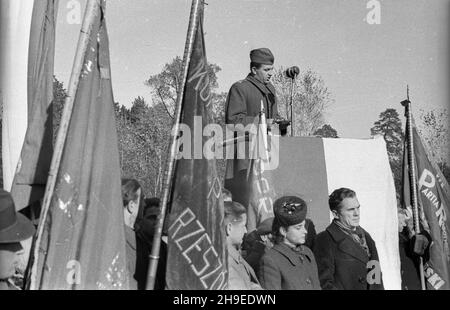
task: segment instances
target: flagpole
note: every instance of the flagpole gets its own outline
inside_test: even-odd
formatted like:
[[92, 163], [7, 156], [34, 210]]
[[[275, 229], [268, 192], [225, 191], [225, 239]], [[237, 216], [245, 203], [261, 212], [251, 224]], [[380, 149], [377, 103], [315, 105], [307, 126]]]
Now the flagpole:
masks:
[[[413, 212], [414, 228], [416, 236], [420, 234], [418, 202], [416, 171], [415, 161], [414, 154], [413, 131], [413, 125], [412, 127], [413, 117], [412, 112], [411, 103], [409, 99], [409, 86], [407, 89], [407, 100], [400, 102], [405, 108], [405, 115], [407, 119], [407, 123], [406, 127], [407, 131], [408, 161], [410, 182], [412, 188], [412, 204]], [[422, 290], [426, 290], [424, 272], [423, 259], [420, 255], [420, 272], [421, 286]]]
[[195, 35], [198, 27], [199, 15], [200, 10], [203, 6], [203, 0], [193, 0], [191, 7], [190, 17], [185, 48], [183, 64], [183, 73], [181, 86], [177, 98], [176, 112], [174, 117], [175, 123], [171, 140], [171, 145], [168, 164], [163, 185], [163, 194], [161, 204], [161, 209], [154, 235], [147, 277], [146, 290], [154, 290], [160, 249], [162, 232], [171, 188], [174, 171], [177, 149], [177, 137], [180, 126], [183, 98], [193, 47]]
[[84, 62], [84, 60], [89, 41], [91, 31], [95, 18], [99, 14], [100, 0], [88, 0], [86, 7], [84, 18], [79, 38], [71, 76], [69, 81], [67, 97], [65, 98], [64, 108], [57, 136], [51, 164], [45, 192], [38, 230], [37, 238], [34, 250], [33, 258], [33, 262], [30, 279], [31, 279], [30, 290], [36, 290], [38, 285], [37, 280], [38, 257], [45, 224], [54, 190], [66, 138], [73, 109], [73, 105], [78, 88], [80, 76]]

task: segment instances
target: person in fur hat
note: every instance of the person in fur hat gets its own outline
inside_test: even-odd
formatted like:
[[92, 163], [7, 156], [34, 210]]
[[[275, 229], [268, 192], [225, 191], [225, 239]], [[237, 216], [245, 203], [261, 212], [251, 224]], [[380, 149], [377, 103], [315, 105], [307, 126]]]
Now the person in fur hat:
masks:
[[265, 253], [261, 260], [258, 274], [260, 282], [263, 288], [270, 290], [321, 290], [318, 274], [318, 270], [314, 255], [310, 249], [304, 245], [306, 240], [307, 230], [306, 224], [307, 204], [303, 199], [295, 196], [285, 196], [276, 200], [274, 204], [274, 212], [275, 216], [272, 226], [272, 233], [275, 245]]

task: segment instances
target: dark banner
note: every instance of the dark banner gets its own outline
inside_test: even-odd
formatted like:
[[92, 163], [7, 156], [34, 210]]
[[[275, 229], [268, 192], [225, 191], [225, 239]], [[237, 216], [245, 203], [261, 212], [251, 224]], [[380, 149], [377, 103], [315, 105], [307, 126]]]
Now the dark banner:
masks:
[[67, 136], [48, 215], [46, 219], [43, 239], [39, 249], [37, 281], [37, 289], [71, 289], [75, 290], [98, 289], [129, 289], [126, 262], [123, 209], [122, 205], [119, 155], [115, 122], [111, 81], [108, 35], [104, 18], [104, 1], [102, 1], [102, 8], [95, 17], [83, 66]]
[[[227, 284], [227, 256], [223, 224], [223, 201], [221, 195], [221, 184], [217, 172], [215, 159], [195, 156], [196, 159], [179, 159], [177, 163], [174, 179], [170, 220], [168, 231], [168, 244], [167, 283], [168, 288], [172, 290], [202, 290], [223, 289]], [[200, 18], [195, 37], [183, 102], [181, 122], [194, 133], [189, 139], [192, 149], [201, 149], [207, 140], [201, 133], [204, 127], [211, 122], [211, 94], [203, 32], [202, 17]], [[195, 130], [200, 130], [200, 135], [195, 134]]]
[[[450, 190], [448, 184], [437, 166], [432, 164], [432, 162], [428, 156], [420, 137], [414, 126], [413, 131], [414, 154], [416, 165], [417, 190], [418, 194], [419, 215], [421, 226], [429, 232], [432, 238], [432, 242], [430, 248], [430, 256], [429, 260], [424, 262], [424, 272], [426, 281], [427, 289], [432, 290], [446, 290], [450, 289], [450, 276], [449, 272], [450, 264], [450, 256], [448, 236], [450, 225], [447, 215], [449, 211], [449, 196]], [[404, 202], [408, 208], [410, 205], [410, 190], [408, 178], [408, 170], [407, 160], [404, 161]]]
[[52, 112], [54, 63], [55, 45], [55, 30], [58, 2], [57, 0], [34, 1], [30, 38], [28, 64], [28, 123], [27, 130], [11, 191], [17, 209], [20, 210], [43, 198], [53, 151], [53, 133]]

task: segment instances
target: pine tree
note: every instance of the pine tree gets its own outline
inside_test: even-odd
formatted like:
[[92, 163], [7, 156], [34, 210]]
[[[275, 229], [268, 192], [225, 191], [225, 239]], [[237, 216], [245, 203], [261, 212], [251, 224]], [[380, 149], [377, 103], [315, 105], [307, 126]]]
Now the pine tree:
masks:
[[404, 137], [401, 120], [398, 113], [395, 109], [389, 108], [380, 114], [378, 122], [377, 120], [371, 130], [371, 135], [375, 136], [379, 135], [383, 136], [385, 141], [390, 164], [393, 174], [397, 192], [400, 194], [402, 178], [402, 165], [403, 145]]

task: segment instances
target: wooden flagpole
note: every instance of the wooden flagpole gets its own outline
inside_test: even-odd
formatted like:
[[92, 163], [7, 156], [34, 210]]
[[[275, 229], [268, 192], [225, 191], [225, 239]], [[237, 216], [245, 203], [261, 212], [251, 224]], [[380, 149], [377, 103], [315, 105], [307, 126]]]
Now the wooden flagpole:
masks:
[[175, 165], [177, 149], [177, 136], [179, 131], [184, 93], [193, 47], [195, 36], [199, 22], [199, 13], [204, 4], [202, 0], [193, 0], [191, 7], [190, 18], [184, 55], [183, 66], [183, 73], [182, 80], [177, 98], [177, 102], [175, 116], [175, 123], [171, 140], [170, 154], [163, 185], [163, 194], [161, 202], [161, 209], [155, 230], [150, 258], [149, 269], [148, 269], [146, 289], [150, 291], [154, 289], [160, 249], [162, 232], [172, 185]]
[[[405, 114], [407, 121], [406, 130], [407, 128], [407, 135], [408, 161], [409, 171], [410, 187], [412, 187], [412, 204], [413, 212], [414, 228], [416, 236], [420, 234], [420, 223], [419, 219], [418, 198], [417, 188], [416, 169], [414, 153], [413, 132], [413, 117], [412, 112], [411, 103], [409, 99], [409, 86], [407, 92], [407, 100], [400, 102], [405, 108]], [[422, 290], [426, 290], [424, 272], [423, 259], [420, 255], [420, 274], [421, 284]]]
[[38, 289], [37, 277], [38, 273], [38, 259], [42, 236], [47, 218], [59, 168], [70, 121], [73, 109], [74, 100], [78, 89], [79, 81], [84, 62], [86, 51], [88, 47], [91, 30], [96, 17], [100, 11], [100, 0], [88, 0], [86, 7], [84, 18], [80, 34], [73, 66], [68, 88], [68, 94], [65, 100], [64, 108], [58, 132], [53, 155], [45, 192], [36, 241], [33, 256], [33, 262], [30, 279], [31, 279], [30, 288], [32, 290]]

